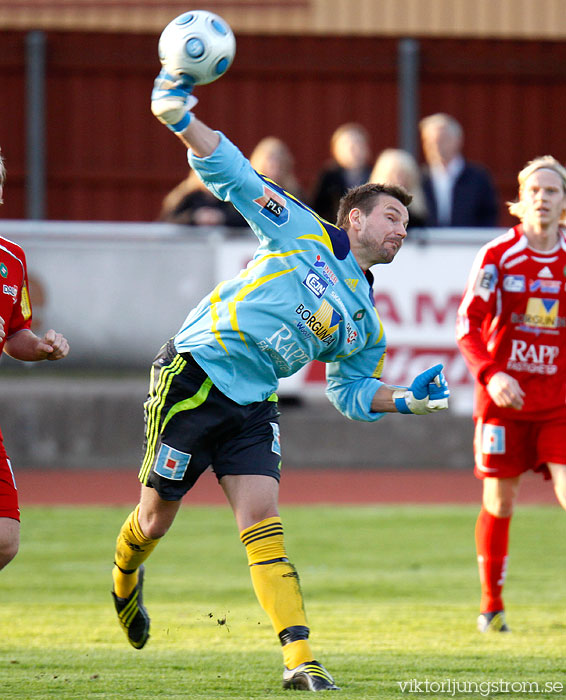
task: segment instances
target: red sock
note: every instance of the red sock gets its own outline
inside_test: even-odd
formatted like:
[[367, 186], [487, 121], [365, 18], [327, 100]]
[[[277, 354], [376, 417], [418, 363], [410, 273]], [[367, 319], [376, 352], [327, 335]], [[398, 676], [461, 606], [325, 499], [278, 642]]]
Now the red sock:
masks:
[[482, 508], [477, 520], [475, 534], [478, 563], [482, 594], [480, 608], [481, 612], [492, 612], [504, 609], [502, 597], [502, 591], [506, 573], [508, 553], [509, 528], [511, 517], [498, 518], [492, 515]]

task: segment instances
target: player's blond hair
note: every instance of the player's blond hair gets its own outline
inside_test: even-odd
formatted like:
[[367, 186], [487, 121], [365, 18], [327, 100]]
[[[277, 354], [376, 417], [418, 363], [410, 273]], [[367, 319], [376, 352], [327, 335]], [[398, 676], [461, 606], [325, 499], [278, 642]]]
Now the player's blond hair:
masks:
[[[561, 181], [564, 193], [566, 193], [566, 168], [556, 159], [553, 156], [545, 155], [536, 158], [528, 162], [518, 175], [519, 191], [519, 200], [514, 202], [507, 203], [510, 214], [520, 219], [523, 218], [525, 211], [525, 205], [522, 199], [522, 193], [527, 179], [535, 172], [542, 169], [553, 171], [558, 175]], [[566, 207], [562, 213], [560, 221], [566, 224]]]

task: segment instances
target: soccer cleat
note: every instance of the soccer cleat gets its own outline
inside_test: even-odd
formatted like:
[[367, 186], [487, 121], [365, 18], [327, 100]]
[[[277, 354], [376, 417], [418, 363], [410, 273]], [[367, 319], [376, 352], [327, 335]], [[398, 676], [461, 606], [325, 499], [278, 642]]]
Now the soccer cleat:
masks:
[[126, 598], [120, 598], [112, 590], [112, 593], [119, 622], [127, 635], [129, 643], [136, 649], [141, 649], [145, 644], [149, 637], [150, 619], [147, 611], [143, 604], [142, 595], [143, 581], [145, 568], [142, 564], [139, 568], [137, 584], [131, 594]]
[[288, 689], [310, 691], [315, 691], [340, 690], [331, 676], [321, 664], [316, 661], [309, 661], [301, 664], [293, 669], [284, 668], [283, 679], [283, 688]]
[[477, 626], [479, 631], [483, 633], [488, 632], [510, 632], [510, 628], [506, 625], [504, 610], [489, 612], [480, 614], [477, 620]]

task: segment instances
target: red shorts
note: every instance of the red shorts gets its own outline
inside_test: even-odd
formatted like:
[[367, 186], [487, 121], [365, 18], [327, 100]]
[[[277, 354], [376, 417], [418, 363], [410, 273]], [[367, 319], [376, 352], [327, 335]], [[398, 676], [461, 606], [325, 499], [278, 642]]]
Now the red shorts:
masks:
[[18, 505], [18, 494], [13, 473], [11, 467], [10, 461], [4, 447], [1, 432], [0, 434], [0, 517], [12, 518], [20, 522], [20, 513]]
[[481, 479], [488, 477], [503, 478], [512, 478], [530, 470], [540, 472], [546, 480], [551, 478], [547, 463], [566, 464], [566, 419], [557, 419], [542, 421], [513, 420], [504, 418], [476, 418], [474, 442], [475, 466], [474, 474]]

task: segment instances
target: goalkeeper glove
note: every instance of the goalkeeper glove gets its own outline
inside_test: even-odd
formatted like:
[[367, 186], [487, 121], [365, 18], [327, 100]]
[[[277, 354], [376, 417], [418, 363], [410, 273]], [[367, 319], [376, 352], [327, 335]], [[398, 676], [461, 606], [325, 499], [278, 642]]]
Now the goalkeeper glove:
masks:
[[393, 391], [393, 397], [397, 411], [401, 413], [423, 415], [448, 408], [449, 388], [442, 372], [443, 364], [438, 364], [419, 374], [413, 381], [410, 387]]
[[189, 124], [193, 116], [190, 110], [197, 104], [198, 100], [192, 95], [193, 83], [186, 79], [182, 80], [168, 73], [163, 68], [155, 80], [151, 96], [151, 108], [153, 115], [175, 133], [182, 132]]

